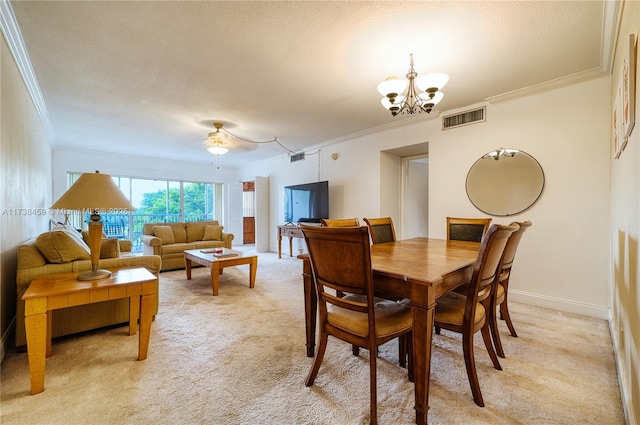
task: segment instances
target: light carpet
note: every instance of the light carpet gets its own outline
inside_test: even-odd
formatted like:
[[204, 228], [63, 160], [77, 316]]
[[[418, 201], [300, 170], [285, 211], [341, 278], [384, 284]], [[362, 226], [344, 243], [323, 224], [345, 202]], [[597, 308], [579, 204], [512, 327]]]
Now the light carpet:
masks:
[[[160, 274], [160, 311], [153, 323], [148, 359], [136, 362], [138, 336], [128, 336], [126, 325], [54, 340], [52, 356], [46, 362], [45, 392], [31, 396], [27, 354], [10, 351], [1, 366], [1, 423], [8, 424], [364, 424], [369, 422], [368, 351], [353, 356], [349, 345], [331, 337], [315, 386], [308, 388], [303, 384], [313, 359], [306, 357], [301, 262], [294, 258], [278, 259], [275, 253], [260, 254], [255, 289], [248, 288], [248, 266], [226, 268], [221, 278], [219, 296], [213, 298], [208, 268], [194, 268], [192, 281], [186, 281], [184, 269]], [[476, 339], [476, 363], [486, 408], [474, 405], [464, 365], [459, 334], [445, 332], [434, 338], [430, 395], [429, 424], [625, 424], [607, 321], [514, 303], [510, 304], [518, 338], [510, 337], [504, 323], [499, 323], [507, 359], [500, 359], [504, 371], [494, 370], [479, 335]], [[413, 385], [406, 379], [406, 370], [397, 366], [397, 340], [380, 347], [378, 366], [378, 419], [381, 424], [415, 424]]]

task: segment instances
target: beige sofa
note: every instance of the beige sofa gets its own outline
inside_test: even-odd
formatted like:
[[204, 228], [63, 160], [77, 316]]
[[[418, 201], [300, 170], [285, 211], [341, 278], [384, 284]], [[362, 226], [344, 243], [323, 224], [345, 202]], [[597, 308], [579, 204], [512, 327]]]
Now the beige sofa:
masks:
[[[17, 251], [17, 274], [16, 278], [17, 290], [16, 325], [16, 347], [22, 352], [26, 346], [26, 339], [24, 319], [25, 315], [25, 304], [22, 297], [33, 279], [40, 276], [58, 273], [87, 271], [91, 269], [91, 264], [88, 246], [83, 242], [79, 233], [73, 230], [56, 230], [44, 233], [21, 244]], [[68, 335], [102, 327], [129, 322], [129, 303], [127, 298], [56, 310], [52, 311], [52, 337]], [[103, 239], [99, 268], [110, 270], [129, 267], [145, 267], [157, 276], [161, 268], [161, 258], [157, 256], [132, 256], [128, 251], [121, 252], [120, 248], [131, 251], [130, 241], [120, 241], [116, 239]], [[155, 314], [158, 310], [158, 300], [156, 300]]]
[[148, 255], [159, 255], [162, 259], [162, 270], [167, 270], [184, 268], [184, 251], [194, 249], [218, 248], [222, 247], [231, 249], [234, 235], [230, 233], [224, 233], [217, 220], [212, 221], [206, 221], [167, 223], [148, 223], [143, 225], [143, 234], [141, 238], [143, 245], [143, 254]]

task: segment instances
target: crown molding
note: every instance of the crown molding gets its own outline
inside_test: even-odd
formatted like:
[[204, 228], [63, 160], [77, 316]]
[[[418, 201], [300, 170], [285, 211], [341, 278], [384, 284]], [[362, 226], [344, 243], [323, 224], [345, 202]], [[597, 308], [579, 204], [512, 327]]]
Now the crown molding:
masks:
[[45, 102], [36, 77], [17, 22], [9, 0], [0, 0], [0, 28], [15, 61], [17, 67], [34, 104], [52, 146], [54, 145], [54, 133], [47, 107]]
[[599, 67], [587, 71], [574, 74], [520, 89], [494, 96], [485, 99], [489, 104], [494, 104], [515, 99], [540, 93], [576, 84], [590, 80], [603, 77], [610, 75], [609, 71], [603, 69]]
[[570, 75], [539, 84], [490, 97], [485, 99], [488, 103], [493, 104], [502, 102], [555, 89], [572, 85], [598, 78], [610, 75], [612, 68], [617, 38], [618, 29], [620, 24], [622, 9], [620, 1], [604, 0], [603, 5], [602, 34], [601, 45], [600, 66], [586, 71]]

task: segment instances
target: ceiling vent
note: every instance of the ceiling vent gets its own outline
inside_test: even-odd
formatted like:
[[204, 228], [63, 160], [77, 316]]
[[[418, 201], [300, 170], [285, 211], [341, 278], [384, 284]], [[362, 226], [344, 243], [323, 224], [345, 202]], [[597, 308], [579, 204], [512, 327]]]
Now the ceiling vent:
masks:
[[468, 111], [453, 115], [445, 116], [443, 118], [443, 130], [449, 129], [453, 128], [486, 121], [486, 107], [482, 107], [480, 108]]
[[302, 153], [294, 154], [293, 153], [290, 157], [290, 163], [302, 160], [306, 159], [305, 158], [305, 154], [303, 151]]

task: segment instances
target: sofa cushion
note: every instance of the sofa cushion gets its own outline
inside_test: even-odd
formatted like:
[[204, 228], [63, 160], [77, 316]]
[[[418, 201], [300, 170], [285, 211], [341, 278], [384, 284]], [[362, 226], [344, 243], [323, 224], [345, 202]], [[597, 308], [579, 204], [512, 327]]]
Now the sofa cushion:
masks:
[[117, 258], [121, 257], [120, 256], [120, 251], [119, 240], [116, 238], [107, 238], [101, 240], [100, 259]]
[[202, 241], [204, 234], [204, 230], [206, 223], [204, 222], [186, 222], [187, 243], [188, 242]]
[[162, 245], [166, 245], [175, 243], [175, 240], [172, 228], [169, 226], [153, 226], [155, 236], [159, 237], [162, 241]]
[[163, 255], [168, 254], [176, 253], [183, 254], [184, 250], [189, 250], [196, 249], [196, 244], [192, 243], [173, 243], [175, 244], [167, 245], [163, 245], [163, 250], [162, 248]]
[[[131, 241], [126, 240], [122, 240], [115, 238], [108, 238], [104, 232], [102, 232], [101, 244], [100, 259], [115, 258], [119, 258], [122, 251], [131, 251], [131, 247], [132, 245]], [[84, 229], [81, 233], [83, 241], [89, 246], [89, 232]]]
[[[81, 235], [83, 241], [89, 246], [89, 231], [85, 230], [82, 230]], [[103, 232], [102, 231], [101, 239], [107, 239], [107, 237], [105, 233]]]
[[223, 227], [224, 226], [206, 225], [204, 227], [204, 234], [202, 240], [221, 240]]
[[41, 267], [48, 263], [45, 258], [35, 245], [35, 239], [29, 240], [29, 242], [21, 244], [18, 248], [17, 259], [17, 269], [26, 269], [30, 268]]
[[171, 223], [171, 225], [174, 235], [175, 243], [186, 243], [187, 241], [187, 234], [186, 227], [184, 222], [180, 222], [176, 223]]
[[195, 246], [195, 249], [219, 248], [224, 248], [225, 246], [225, 242], [221, 240], [212, 240], [208, 241], [204, 241], [194, 242]]
[[90, 259], [90, 251], [87, 245], [81, 239], [74, 235], [75, 231], [58, 230], [44, 233], [40, 235], [36, 238], [35, 245], [49, 263], [64, 263], [76, 260], [83, 260]]

